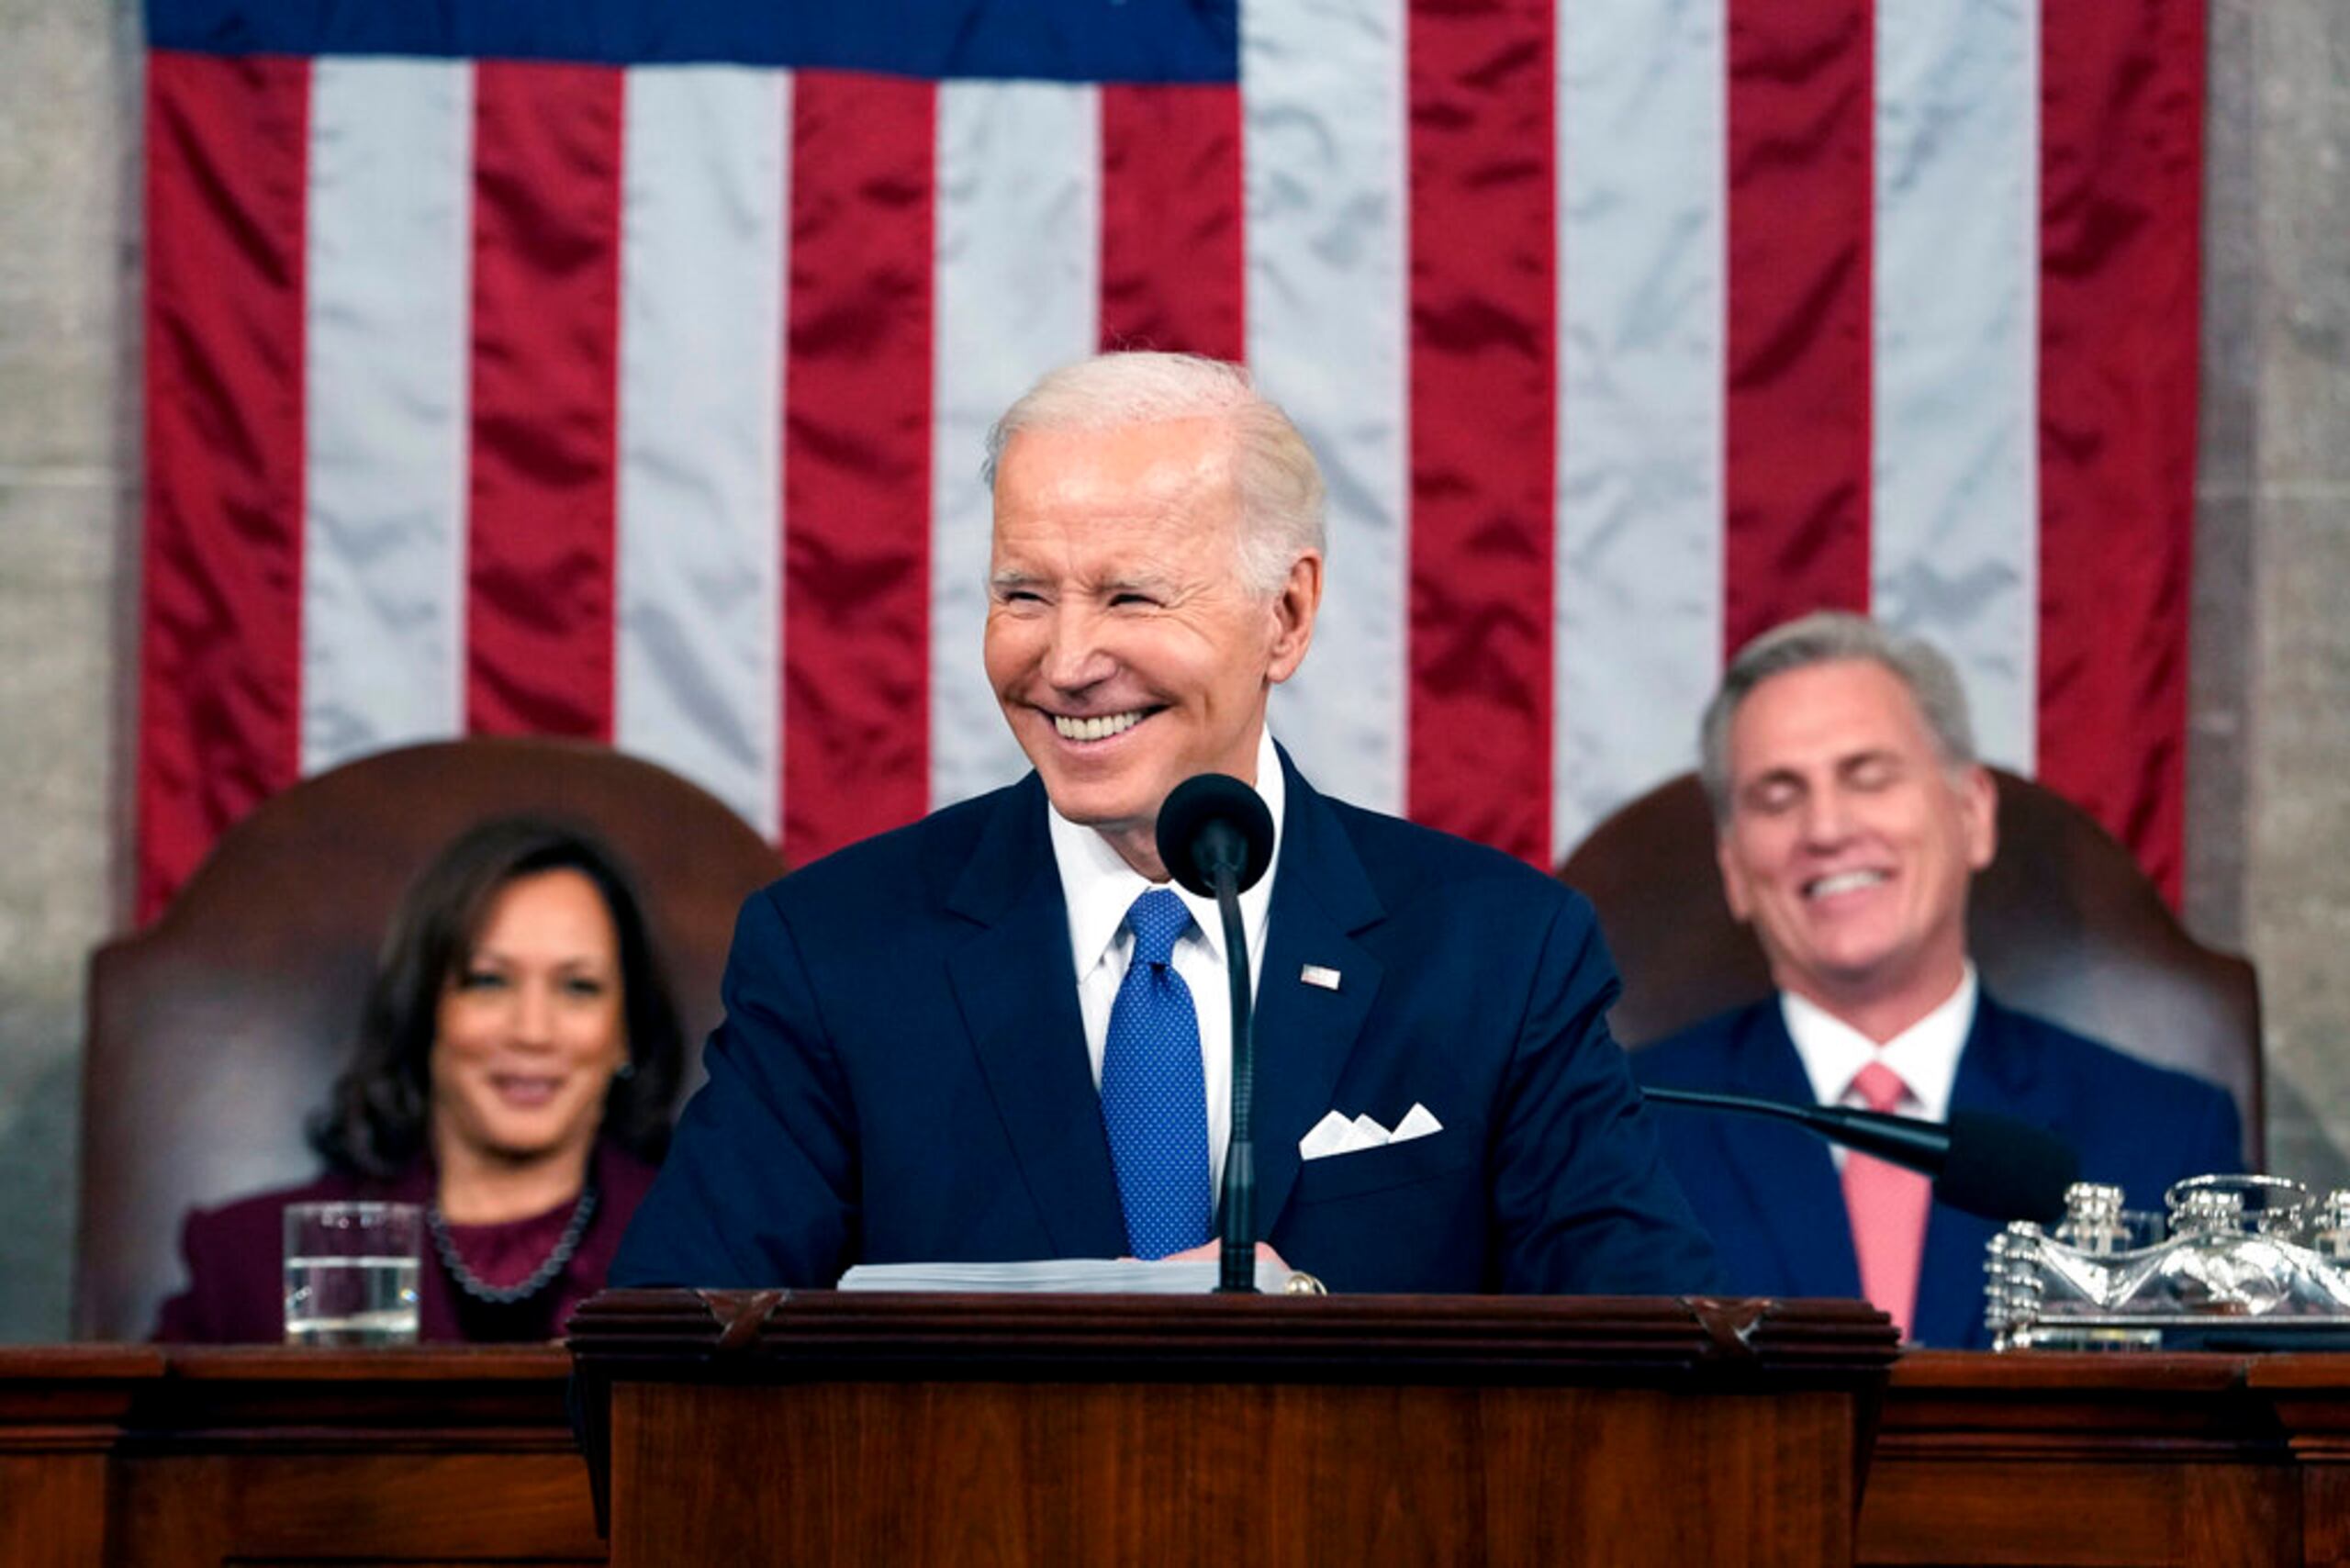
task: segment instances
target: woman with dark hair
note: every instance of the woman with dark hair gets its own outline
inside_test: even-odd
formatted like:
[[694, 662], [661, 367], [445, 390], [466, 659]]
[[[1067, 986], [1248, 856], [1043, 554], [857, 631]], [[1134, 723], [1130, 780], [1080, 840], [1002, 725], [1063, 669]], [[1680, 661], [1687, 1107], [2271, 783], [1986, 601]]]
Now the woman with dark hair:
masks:
[[420, 1338], [428, 1341], [501, 1341], [553, 1338], [576, 1304], [599, 1288], [620, 1238], [664, 1152], [684, 1059], [680, 1026], [630, 878], [614, 854], [587, 831], [546, 819], [514, 817], [486, 822], [453, 842], [407, 890], [395, 914], [363, 1013], [356, 1052], [309, 1132], [327, 1170], [314, 1182], [190, 1213], [183, 1232], [190, 1285], [163, 1305], [155, 1337], [167, 1341], [275, 1341], [282, 1337], [280, 1231], [285, 1206], [299, 1202], [377, 1198], [422, 1205], [428, 1232], [419, 1291]]

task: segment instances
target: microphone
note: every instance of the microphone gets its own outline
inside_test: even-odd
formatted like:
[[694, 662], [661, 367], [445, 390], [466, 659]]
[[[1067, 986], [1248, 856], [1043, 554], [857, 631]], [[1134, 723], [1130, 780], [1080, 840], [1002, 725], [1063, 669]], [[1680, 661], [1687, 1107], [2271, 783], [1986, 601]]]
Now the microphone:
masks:
[[1933, 1178], [1935, 1200], [1965, 1212], [1999, 1221], [2060, 1222], [2065, 1213], [2065, 1192], [2078, 1178], [2078, 1155], [2065, 1140], [2037, 1126], [1997, 1114], [1955, 1110], [1945, 1124], [1847, 1107], [1796, 1104], [1710, 1092], [1646, 1088], [1644, 1097], [1656, 1103], [1784, 1120], [1805, 1127], [1830, 1141]]
[[1157, 819], [1156, 844], [1161, 860], [1179, 885], [1202, 897], [1218, 897], [1217, 872], [1229, 869], [1237, 893], [1256, 885], [1270, 865], [1275, 834], [1270, 812], [1254, 789], [1231, 776], [1212, 773], [1194, 776], [1170, 791]]
[[1254, 790], [1236, 778], [1204, 773], [1186, 780], [1169, 794], [1156, 823], [1156, 844], [1160, 860], [1178, 883], [1193, 893], [1216, 899], [1224, 932], [1232, 1020], [1231, 1117], [1220, 1217], [1219, 1292], [1254, 1294], [1255, 1175], [1253, 1166], [1254, 1042], [1249, 967], [1237, 895], [1259, 881], [1270, 867], [1275, 836], [1270, 811]]

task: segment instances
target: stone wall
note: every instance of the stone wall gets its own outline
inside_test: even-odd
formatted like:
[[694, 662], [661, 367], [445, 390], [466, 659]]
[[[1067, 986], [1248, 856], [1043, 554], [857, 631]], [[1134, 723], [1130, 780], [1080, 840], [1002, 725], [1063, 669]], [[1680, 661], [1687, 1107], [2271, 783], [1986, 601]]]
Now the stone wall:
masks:
[[2248, 761], [2244, 812], [2244, 942], [2262, 968], [2271, 1094], [2271, 1164], [2280, 1172], [2331, 1184], [2350, 1179], [2350, 10], [2338, 0], [2223, 0], [2230, 28], [2249, 33], [2248, 100], [2235, 131], [2245, 142], [2253, 199], [2234, 201], [2237, 243], [2250, 244], [2252, 300], [2243, 347], [2253, 408], [2248, 454], [2228, 476], [2242, 490], [2210, 502], [2249, 515], [2251, 608], [2244, 633], [2251, 724], [2238, 743]]
[[124, 622], [135, 600], [134, 202], [137, 65], [133, 13], [111, 0], [0, 0], [0, 1338], [57, 1338], [66, 1327], [84, 962], [90, 947], [110, 929], [118, 905], [117, 813], [123, 796]]

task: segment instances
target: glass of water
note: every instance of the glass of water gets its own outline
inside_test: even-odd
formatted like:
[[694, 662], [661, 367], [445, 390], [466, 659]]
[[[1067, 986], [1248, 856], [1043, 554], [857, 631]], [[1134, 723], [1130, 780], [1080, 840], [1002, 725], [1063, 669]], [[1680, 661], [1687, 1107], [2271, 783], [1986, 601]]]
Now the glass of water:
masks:
[[414, 1344], [418, 1339], [420, 1208], [411, 1204], [352, 1201], [287, 1204], [284, 1216], [284, 1309], [285, 1342], [295, 1345], [348, 1347]]

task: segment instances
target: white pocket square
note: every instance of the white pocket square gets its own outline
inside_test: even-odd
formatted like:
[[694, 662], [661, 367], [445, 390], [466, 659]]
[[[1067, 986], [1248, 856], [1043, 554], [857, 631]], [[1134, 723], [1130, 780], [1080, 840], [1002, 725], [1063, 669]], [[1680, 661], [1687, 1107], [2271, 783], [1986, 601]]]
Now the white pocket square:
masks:
[[1333, 1109], [1299, 1141], [1301, 1160], [1315, 1160], [1425, 1137], [1441, 1130], [1441, 1123], [1422, 1103], [1416, 1103], [1392, 1132], [1366, 1114], [1350, 1118]]

